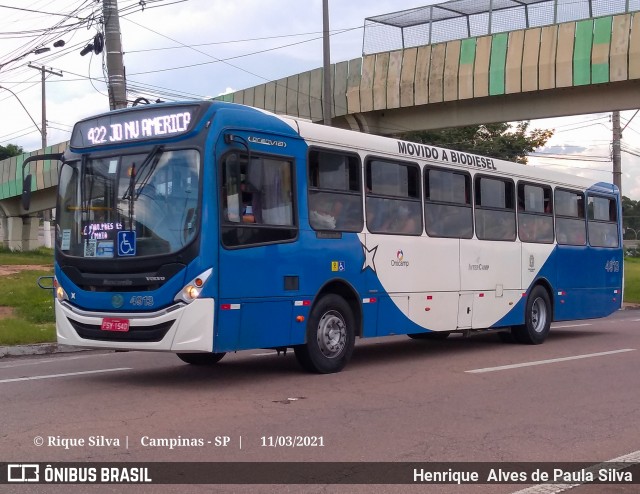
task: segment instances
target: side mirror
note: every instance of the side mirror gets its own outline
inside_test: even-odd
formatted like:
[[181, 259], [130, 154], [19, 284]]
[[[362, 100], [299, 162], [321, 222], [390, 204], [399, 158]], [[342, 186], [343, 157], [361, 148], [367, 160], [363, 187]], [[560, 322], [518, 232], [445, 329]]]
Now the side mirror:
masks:
[[32, 181], [32, 173], [25, 176], [25, 172], [29, 163], [39, 160], [55, 160], [62, 161], [63, 153], [51, 153], [53, 154], [32, 155], [25, 159], [22, 165], [22, 171], [23, 183], [21, 201], [23, 210], [28, 211], [30, 208]]
[[30, 207], [31, 193], [32, 178], [32, 174], [28, 174], [24, 179], [23, 182], [22, 195], [21, 199], [22, 207], [25, 211], [28, 211]]

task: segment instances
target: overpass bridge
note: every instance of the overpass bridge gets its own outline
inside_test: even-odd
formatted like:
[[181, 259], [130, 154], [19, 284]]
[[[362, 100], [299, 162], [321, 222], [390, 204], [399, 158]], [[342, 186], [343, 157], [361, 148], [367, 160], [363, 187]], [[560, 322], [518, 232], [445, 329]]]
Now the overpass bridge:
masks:
[[[332, 89], [331, 113], [333, 125], [376, 134], [394, 134], [407, 131], [450, 127], [480, 123], [499, 122], [638, 108], [640, 104], [640, 0], [626, 0], [625, 10], [635, 6], [635, 11], [562, 23], [421, 45], [367, 55], [331, 65]], [[29, 170], [33, 173], [31, 210], [24, 212], [19, 201], [22, 188], [22, 164], [29, 155], [62, 152], [68, 146], [67, 142], [0, 162], [0, 230], [4, 246], [14, 250], [28, 250], [37, 247], [38, 222], [32, 214], [54, 207], [58, 175], [58, 163], [44, 160], [29, 164]], [[322, 67], [222, 96], [217, 99], [253, 106], [274, 112], [317, 121], [323, 121]], [[508, 0], [522, 5], [526, 0]]]
[[[418, 130], [435, 129], [475, 124], [523, 120], [638, 108], [640, 103], [640, 11], [621, 14], [581, 20], [407, 48], [367, 55], [331, 66], [332, 90], [331, 112], [333, 125], [383, 135]], [[222, 96], [218, 99], [257, 107], [279, 113], [322, 122], [323, 69], [320, 68]], [[635, 7], [640, 10], [640, 0]]]

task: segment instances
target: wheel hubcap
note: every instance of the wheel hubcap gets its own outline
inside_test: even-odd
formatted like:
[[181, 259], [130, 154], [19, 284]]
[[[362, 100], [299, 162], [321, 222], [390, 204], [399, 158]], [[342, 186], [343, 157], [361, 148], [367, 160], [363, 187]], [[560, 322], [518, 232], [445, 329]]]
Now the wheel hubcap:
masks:
[[535, 332], [539, 333], [543, 331], [546, 325], [547, 315], [547, 308], [542, 298], [536, 298], [532, 304], [531, 313], [531, 320], [532, 326]]
[[341, 354], [346, 345], [346, 325], [342, 316], [337, 311], [329, 311], [321, 317], [318, 325], [317, 336], [318, 347], [324, 356], [328, 358], [335, 358]]

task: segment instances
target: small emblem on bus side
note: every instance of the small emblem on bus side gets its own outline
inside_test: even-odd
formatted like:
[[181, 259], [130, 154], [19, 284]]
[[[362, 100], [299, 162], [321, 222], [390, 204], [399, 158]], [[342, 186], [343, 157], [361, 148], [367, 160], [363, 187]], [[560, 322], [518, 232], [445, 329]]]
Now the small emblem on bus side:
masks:
[[122, 295], [118, 294], [112, 297], [112, 304], [114, 308], [118, 308], [122, 307], [124, 303], [124, 299]]
[[260, 138], [252, 136], [248, 137], [249, 142], [270, 146], [274, 146], [283, 148], [287, 146], [286, 142], [263, 138]]
[[346, 263], [343, 261], [332, 261], [331, 266], [331, 271], [334, 272], [344, 272], [346, 269]]
[[409, 261], [405, 260], [404, 259], [404, 254], [402, 250], [398, 250], [396, 254], [396, 260], [391, 260], [391, 264], [392, 266], [401, 267], [408, 267], [409, 265]]

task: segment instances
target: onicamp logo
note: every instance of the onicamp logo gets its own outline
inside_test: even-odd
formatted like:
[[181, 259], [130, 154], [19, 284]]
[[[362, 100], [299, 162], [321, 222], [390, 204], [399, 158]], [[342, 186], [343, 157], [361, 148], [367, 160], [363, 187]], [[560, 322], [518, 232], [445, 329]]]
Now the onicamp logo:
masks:
[[402, 250], [398, 250], [396, 254], [396, 258], [395, 260], [391, 260], [391, 265], [397, 267], [408, 267], [409, 265], [409, 261], [405, 261], [404, 258], [404, 254]]

